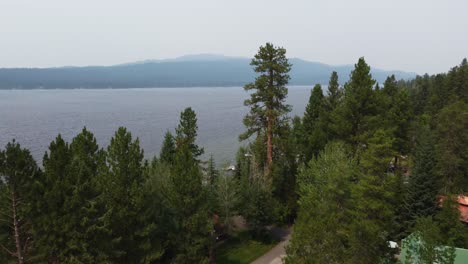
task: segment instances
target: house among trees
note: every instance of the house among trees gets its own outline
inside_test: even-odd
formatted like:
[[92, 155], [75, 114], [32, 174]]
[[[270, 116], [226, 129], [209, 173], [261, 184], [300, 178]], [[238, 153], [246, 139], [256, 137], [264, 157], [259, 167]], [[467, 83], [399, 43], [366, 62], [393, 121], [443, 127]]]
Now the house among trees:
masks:
[[460, 195], [458, 197], [458, 206], [460, 214], [460, 219], [463, 223], [468, 224], [468, 196]]
[[[457, 198], [457, 205], [460, 215], [460, 221], [466, 224], [468, 224], [468, 196], [460, 195]], [[441, 207], [445, 199], [445, 196], [441, 196], [439, 200], [439, 203]]]

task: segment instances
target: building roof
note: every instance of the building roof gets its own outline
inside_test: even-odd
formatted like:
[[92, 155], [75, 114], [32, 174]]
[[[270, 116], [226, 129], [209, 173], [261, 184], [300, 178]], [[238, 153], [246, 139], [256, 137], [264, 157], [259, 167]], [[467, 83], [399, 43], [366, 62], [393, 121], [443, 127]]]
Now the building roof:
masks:
[[[455, 248], [455, 258], [453, 263], [456, 264], [464, 264], [468, 263], [468, 249], [459, 248]], [[409, 246], [405, 243], [403, 241], [407, 240], [408, 239], [403, 239], [402, 242], [402, 246], [401, 255], [400, 261], [401, 259], [402, 263], [405, 263], [407, 252], [407, 246]], [[419, 242], [413, 241], [411, 241], [417, 243]], [[412, 245], [414, 246], [413, 242]]]
[[[459, 195], [457, 199], [459, 212], [460, 212], [460, 221], [465, 222], [463, 223], [468, 223], [468, 196], [460, 195]], [[445, 198], [445, 196], [440, 196], [439, 200], [440, 204], [441, 205]]]

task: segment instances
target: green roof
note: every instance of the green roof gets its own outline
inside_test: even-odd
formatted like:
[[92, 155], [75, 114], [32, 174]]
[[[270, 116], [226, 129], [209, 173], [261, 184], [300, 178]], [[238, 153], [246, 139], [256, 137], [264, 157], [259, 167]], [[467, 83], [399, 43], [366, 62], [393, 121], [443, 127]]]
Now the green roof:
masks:
[[456, 256], [455, 261], [454, 263], [456, 264], [461, 263], [459, 264], [464, 264], [468, 263], [468, 249], [456, 248], [455, 247], [455, 252]]
[[[467, 264], [468, 262], [468, 249], [460, 248], [455, 248], [455, 257], [454, 264]], [[403, 241], [402, 240], [401, 257], [401, 262], [404, 263], [405, 263], [406, 255], [406, 251], [407, 251], [404, 245]]]

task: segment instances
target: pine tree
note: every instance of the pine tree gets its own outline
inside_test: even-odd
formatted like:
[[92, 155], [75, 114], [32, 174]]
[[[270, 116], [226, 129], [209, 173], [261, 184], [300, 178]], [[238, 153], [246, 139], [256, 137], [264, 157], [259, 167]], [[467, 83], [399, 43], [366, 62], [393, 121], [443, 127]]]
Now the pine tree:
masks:
[[389, 161], [393, 156], [391, 149], [392, 143], [385, 131], [381, 130], [377, 130], [375, 134], [370, 138], [367, 147], [360, 157], [360, 172], [357, 178], [357, 183], [352, 186], [352, 197], [351, 222], [349, 238], [349, 247], [350, 259], [352, 263], [377, 263], [383, 258], [391, 258], [387, 243], [391, 231], [393, 227], [392, 217], [395, 211], [393, 205], [394, 195], [392, 186], [393, 181], [392, 176], [386, 173]]
[[333, 71], [330, 77], [329, 84], [328, 83], [327, 101], [327, 109], [330, 111], [334, 111], [332, 110], [336, 109], [340, 102], [343, 92], [341, 88], [340, 87], [338, 80], [338, 75], [336, 71]]
[[[176, 129], [176, 139], [175, 137], [176, 145], [176, 149], [180, 148], [183, 145], [187, 145], [191, 152], [192, 152], [192, 156], [196, 159], [204, 153], [204, 149], [199, 147], [195, 142], [197, 135], [197, 131], [198, 129], [196, 113], [191, 109], [193, 108], [187, 107], [180, 115], [180, 119], [178, 127]], [[169, 147], [168, 152], [169, 154], [171, 150]]]
[[454, 263], [455, 257], [455, 250], [453, 246], [448, 246], [443, 244], [442, 233], [437, 223], [429, 216], [424, 217], [418, 217], [415, 224], [414, 233], [403, 241], [403, 245], [405, 258], [404, 262], [405, 264], [422, 263], [431, 263], [450, 264]]
[[411, 106], [407, 92], [399, 87], [397, 83], [394, 74], [386, 79], [383, 88], [379, 94], [383, 97], [380, 106], [381, 120], [383, 128], [392, 133], [391, 137], [394, 137], [393, 148], [396, 151], [395, 156], [395, 166], [398, 166], [398, 154], [407, 154], [409, 150], [409, 132], [411, 117]]
[[229, 233], [233, 230], [232, 216], [238, 215], [240, 204], [241, 198], [241, 193], [239, 181], [237, 178], [226, 175], [220, 175], [216, 180], [217, 182], [215, 186], [215, 196], [216, 200], [217, 210], [225, 227], [225, 230]]
[[449, 105], [441, 110], [438, 116], [437, 121], [436, 133], [437, 137], [437, 172], [443, 180], [445, 193], [460, 193], [468, 191], [468, 147], [468, 133], [466, 132], [468, 125], [468, 105], [460, 100]]
[[341, 138], [353, 146], [356, 150], [366, 143], [367, 139], [374, 129], [373, 122], [377, 113], [376, 99], [373, 88], [375, 83], [370, 72], [370, 68], [366, 63], [364, 58], [360, 58], [357, 64], [355, 64], [355, 69], [351, 72], [350, 79], [345, 85], [343, 103], [340, 108], [338, 119], [339, 117], [338, 131], [340, 131]]
[[61, 216], [64, 224], [62, 231], [65, 237], [66, 246], [60, 250], [61, 262], [105, 262], [109, 260], [108, 241], [104, 241], [104, 237], [109, 231], [105, 226], [103, 215], [104, 207], [99, 198], [100, 169], [103, 167], [105, 154], [99, 147], [93, 134], [85, 128], [75, 137], [70, 145], [70, 163], [68, 169], [68, 174], [63, 185], [64, 190], [67, 194], [63, 203], [63, 209], [65, 213]]
[[2, 232], [0, 235], [0, 247], [2, 254], [0, 254], [0, 259], [2, 259], [1, 255], [6, 252], [8, 256], [3, 258], [12, 260], [15, 259], [17, 263], [21, 264], [25, 263], [29, 260], [32, 242], [31, 229], [31, 225], [33, 220], [30, 216], [30, 206], [32, 202], [31, 189], [34, 180], [39, 176], [40, 172], [36, 164], [29, 151], [23, 148], [14, 140], [7, 144], [4, 151], [0, 151], [0, 229]]
[[442, 208], [438, 212], [435, 217], [435, 219], [438, 224], [441, 231], [441, 242], [445, 245], [450, 245], [462, 248], [465, 248], [467, 242], [468, 234], [465, 228], [460, 220], [460, 212], [458, 208], [458, 203], [457, 196], [449, 194], [445, 196], [443, 201], [440, 204]]
[[303, 119], [302, 125], [306, 140], [304, 143], [306, 147], [304, 155], [306, 161], [309, 161], [312, 157], [317, 155], [322, 148], [326, 145], [326, 132], [323, 128], [325, 124], [324, 116], [325, 108], [324, 109], [325, 103], [323, 93], [320, 85], [318, 84], [313, 88]]
[[287, 249], [286, 263], [344, 263], [347, 259], [347, 234], [349, 219], [348, 213], [350, 205], [350, 186], [355, 177], [356, 167], [355, 161], [349, 157], [342, 143], [333, 142], [328, 144], [322, 152], [317, 157], [310, 160], [307, 167], [303, 166], [299, 173], [298, 180], [298, 185], [300, 197], [299, 202], [299, 211], [291, 241]]
[[50, 263], [59, 263], [63, 257], [62, 252], [64, 252], [66, 247], [66, 235], [63, 231], [64, 226], [68, 224], [63, 216], [68, 213], [62, 202], [68, 197], [71, 186], [66, 185], [70, 183], [67, 179], [71, 155], [68, 143], [65, 142], [60, 134], [49, 144], [49, 151], [44, 154], [43, 161], [43, 167], [44, 173], [36, 182], [35, 194], [40, 198], [33, 205], [33, 216], [35, 220], [33, 232], [35, 243], [36, 258], [41, 261], [47, 261]]
[[210, 186], [214, 186], [216, 183], [219, 176], [219, 172], [216, 168], [216, 165], [212, 154], [211, 153], [210, 158], [208, 161], [207, 173], [208, 183]]
[[112, 261], [122, 263], [138, 263], [143, 254], [139, 250], [138, 246], [141, 239], [137, 233], [145, 224], [138, 221], [138, 214], [141, 210], [138, 200], [144, 180], [143, 173], [143, 152], [140, 148], [138, 138], [132, 141], [132, 135], [125, 128], [120, 127], [112, 138], [107, 149], [106, 160], [107, 164], [101, 184], [103, 202], [107, 213], [105, 218], [109, 223], [109, 227], [112, 231], [111, 237], [110, 241], [114, 242], [112, 247], [113, 251]]
[[327, 95], [325, 99], [325, 110], [323, 114], [323, 126], [326, 133], [327, 141], [330, 141], [338, 139], [341, 133], [340, 128], [340, 115], [339, 110], [343, 100], [343, 90], [338, 81], [338, 76], [336, 72], [332, 72], [329, 82]]
[[174, 232], [169, 236], [171, 248], [174, 252], [174, 262], [179, 263], [201, 263], [207, 261], [209, 240], [212, 227], [210, 223], [210, 218], [207, 201], [207, 193], [202, 183], [202, 175], [198, 164], [192, 155], [192, 152], [188, 145], [180, 145], [176, 153], [174, 165], [171, 171], [171, 177], [170, 181], [171, 191], [168, 195], [169, 203], [174, 213], [173, 218], [175, 228]]
[[423, 127], [420, 132], [415, 151], [414, 162], [411, 175], [410, 175], [406, 199], [406, 216], [407, 230], [411, 229], [414, 225], [417, 218], [420, 217], [434, 216], [437, 209], [437, 196], [439, 189], [440, 189], [435, 171], [436, 160], [435, 159], [435, 150], [432, 137], [428, 127]]
[[250, 107], [250, 112], [244, 117], [243, 124], [247, 127], [247, 131], [239, 136], [240, 140], [245, 140], [255, 134], [265, 133], [266, 137], [266, 174], [270, 173], [273, 163], [273, 154], [274, 144], [273, 139], [276, 128], [279, 127], [285, 115], [290, 111], [291, 107], [285, 103], [288, 91], [286, 86], [290, 78], [288, 74], [291, 68], [286, 56], [286, 49], [273, 46], [270, 42], [265, 45], [260, 47], [258, 52], [252, 60], [250, 64], [254, 67], [255, 72], [259, 74], [255, 81], [244, 86], [245, 91], [254, 90], [249, 99], [245, 100], [244, 105]]
[[175, 151], [176, 148], [175, 143], [174, 136], [168, 131], [167, 131], [164, 137], [163, 145], [162, 146], [160, 152], [159, 159], [164, 162], [168, 164], [172, 164], [174, 159]]

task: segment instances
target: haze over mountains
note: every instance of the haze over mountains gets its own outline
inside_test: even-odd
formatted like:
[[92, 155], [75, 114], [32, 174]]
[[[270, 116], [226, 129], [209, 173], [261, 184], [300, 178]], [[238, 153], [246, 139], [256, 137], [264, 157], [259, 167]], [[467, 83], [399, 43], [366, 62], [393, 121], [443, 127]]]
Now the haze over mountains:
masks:
[[[250, 64], [250, 58], [238, 57], [232, 57], [210, 54], [200, 54], [196, 55], [188, 55], [172, 59], [158, 60], [151, 60], [107, 66], [66, 67], [52, 68], [0, 68], [0, 89], [34, 89], [39, 88], [46, 89], [69, 88], [135, 88], [158, 87], [192, 87], [241, 86], [254, 80], [255, 75]], [[353, 65], [340, 65], [336, 66], [294, 58], [289, 60], [293, 65], [290, 74], [291, 78], [290, 85], [312, 85], [316, 83], [327, 84], [332, 71], [337, 71], [341, 83], [347, 81]], [[416, 77], [415, 73], [399, 71], [389, 71], [378, 69], [372, 69], [372, 77], [382, 84], [386, 77], [393, 74], [399, 79], [410, 79]]]

